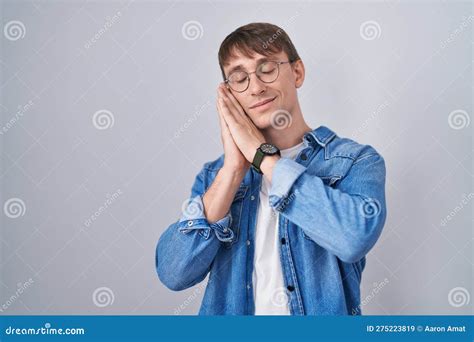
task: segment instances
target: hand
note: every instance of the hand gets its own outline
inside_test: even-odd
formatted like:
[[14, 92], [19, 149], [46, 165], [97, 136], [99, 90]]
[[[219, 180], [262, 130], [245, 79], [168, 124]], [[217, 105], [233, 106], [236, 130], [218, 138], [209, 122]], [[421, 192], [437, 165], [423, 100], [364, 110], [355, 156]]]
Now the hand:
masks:
[[230, 132], [227, 124], [222, 115], [224, 110], [221, 105], [219, 100], [220, 96], [219, 91], [218, 92], [217, 107], [220, 125], [221, 131], [221, 139], [223, 144], [225, 157], [224, 160], [224, 168], [234, 171], [241, 171], [246, 172], [250, 166], [250, 164], [243, 155], [240, 150], [235, 143]]
[[235, 144], [248, 163], [252, 162], [258, 147], [265, 142], [265, 138], [258, 128], [254, 124], [245, 112], [238, 101], [228, 89], [221, 83], [218, 88], [218, 102], [222, 118], [226, 124]]

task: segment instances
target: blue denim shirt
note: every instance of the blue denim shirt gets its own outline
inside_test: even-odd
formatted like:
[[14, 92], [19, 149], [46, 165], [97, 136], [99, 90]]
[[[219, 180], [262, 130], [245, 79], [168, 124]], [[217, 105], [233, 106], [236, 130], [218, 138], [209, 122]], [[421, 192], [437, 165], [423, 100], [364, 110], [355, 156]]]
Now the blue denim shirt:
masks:
[[[279, 220], [280, 255], [284, 281], [292, 315], [337, 315], [360, 314], [360, 282], [366, 261], [365, 256], [374, 245], [380, 235], [386, 219], [385, 188], [385, 163], [381, 155], [370, 145], [361, 145], [349, 139], [339, 137], [327, 127], [321, 126], [303, 136], [304, 148], [294, 160], [282, 158], [274, 165], [271, 188], [269, 194], [270, 205], [278, 212]], [[189, 201], [185, 202], [182, 218], [171, 224], [161, 236], [156, 247], [156, 267], [159, 278], [169, 289], [179, 291], [200, 283], [209, 274], [208, 282], [199, 315], [254, 315], [254, 305], [252, 275], [253, 269], [255, 228], [262, 176], [250, 168], [246, 174], [233, 200], [229, 212], [223, 219], [211, 224], [207, 221], [203, 212], [202, 196], [212, 183], [223, 163], [223, 155], [216, 160], [207, 163], [196, 177]]]

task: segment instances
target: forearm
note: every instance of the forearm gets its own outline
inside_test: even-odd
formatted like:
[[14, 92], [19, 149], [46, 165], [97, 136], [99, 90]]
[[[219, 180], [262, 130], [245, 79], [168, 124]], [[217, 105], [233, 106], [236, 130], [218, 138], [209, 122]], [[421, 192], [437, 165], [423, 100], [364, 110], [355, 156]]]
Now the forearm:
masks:
[[155, 264], [158, 275], [163, 284], [174, 291], [178, 291], [186, 289], [203, 280], [206, 276], [210, 269], [210, 266], [221, 244], [221, 242], [211, 234], [207, 240], [199, 232], [200, 230], [191, 231], [187, 234], [178, 229], [178, 223], [172, 223], [161, 236], [158, 242], [156, 249]]
[[362, 195], [348, 194], [324, 185], [320, 178], [303, 174], [293, 186], [289, 196], [282, 203], [279, 211], [281, 215], [302, 228], [307, 236], [324, 248], [336, 255], [345, 262], [355, 262], [368, 252], [379, 236], [385, 220], [385, 210], [383, 198], [377, 199], [369, 199]]
[[210, 224], [223, 218], [228, 213], [235, 195], [244, 177], [247, 170], [246, 168], [236, 169], [225, 166], [219, 170], [213, 182], [203, 197], [204, 210], [206, 218]]
[[223, 167], [218, 173], [208, 190], [204, 194], [204, 172], [202, 171], [196, 178], [188, 205], [184, 208], [182, 217], [177, 222], [170, 225], [161, 236], [156, 249], [156, 268], [161, 281], [169, 288], [176, 291], [185, 289], [201, 281], [206, 276], [222, 242], [232, 241], [234, 234], [230, 228], [231, 218], [228, 214], [230, 206], [237, 190], [245, 174], [244, 169], [240, 172], [231, 170], [241, 170], [233, 168]]
[[325, 185], [319, 177], [307, 173], [306, 168], [292, 160], [284, 158], [278, 161], [273, 169], [273, 179], [269, 197], [270, 204], [283, 216], [303, 229], [308, 236], [322, 247], [332, 252], [344, 261], [351, 262], [366, 254], [374, 244], [381, 232], [386, 218], [385, 191], [385, 165], [382, 156], [373, 154], [367, 157], [361, 157], [358, 162], [354, 162], [350, 170], [336, 186]]

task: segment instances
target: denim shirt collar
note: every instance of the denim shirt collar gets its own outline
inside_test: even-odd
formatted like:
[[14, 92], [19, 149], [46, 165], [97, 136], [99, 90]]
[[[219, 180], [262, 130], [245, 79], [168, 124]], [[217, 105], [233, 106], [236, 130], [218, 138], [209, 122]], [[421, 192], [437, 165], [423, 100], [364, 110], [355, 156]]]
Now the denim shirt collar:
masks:
[[329, 143], [336, 135], [332, 130], [325, 126], [319, 126], [319, 127], [315, 129], [312, 131], [305, 133], [303, 137], [303, 141], [304, 141], [306, 146], [311, 145], [316, 148], [316, 144], [321, 145], [319, 146], [325, 147], [327, 143]]

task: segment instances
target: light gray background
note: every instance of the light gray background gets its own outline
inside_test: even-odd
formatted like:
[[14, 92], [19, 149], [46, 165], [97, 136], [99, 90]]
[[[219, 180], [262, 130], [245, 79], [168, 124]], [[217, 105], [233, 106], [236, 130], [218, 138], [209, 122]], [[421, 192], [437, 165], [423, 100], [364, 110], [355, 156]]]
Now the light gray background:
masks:
[[[193, 181], [204, 162], [215, 159], [222, 153], [215, 103], [215, 90], [220, 78], [216, 52], [223, 38], [237, 27], [250, 22], [265, 21], [282, 26], [290, 35], [306, 66], [306, 80], [299, 93], [304, 115], [312, 127], [327, 125], [338, 134], [375, 147], [386, 158], [388, 216], [382, 236], [368, 256], [362, 284], [363, 314], [468, 314], [472, 312], [472, 197], [463, 204], [463, 196], [472, 196], [472, 3], [451, 1], [435, 2], [219, 2], [210, 0], [197, 2], [91, 1], [3, 1], [1, 7], [1, 191], [1, 219], [0, 306], [6, 314], [197, 314], [205, 284], [178, 293], [167, 290], [158, 280], [154, 266], [155, 243], [166, 227], [178, 218]], [[115, 123], [106, 129], [97, 129], [92, 116], [101, 109], [111, 111]], [[25, 29], [16, 37], [4, 30], [8, 22], [20, 20]], [[19, 217], [5, 205], [12, 198], [22, 200]], [[188, 21], [199, 21], [198, 35], [182, 30]], [[367, 21], [375, 21], [379, 26], [373, 32], [361, 30]], [[32, 284], [17, 295], [17, 289], [31, 278]], [[88, 225], [84, 222], [97, 211], [97, 219]], [[109, 198], [111, 202], [103, 212], [98, 212]], [[448, 216], [452, 219], [444, 226], [441, 221]]]

